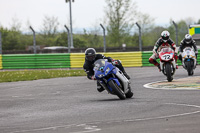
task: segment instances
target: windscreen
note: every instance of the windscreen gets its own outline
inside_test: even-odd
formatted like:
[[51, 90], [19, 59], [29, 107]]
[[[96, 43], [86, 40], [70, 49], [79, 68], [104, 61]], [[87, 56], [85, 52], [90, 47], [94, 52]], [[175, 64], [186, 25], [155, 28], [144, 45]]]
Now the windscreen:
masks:
[[187, 50], [191, 51], [191, 48], [190, 47], [186, 47], [185, 50]]
[[164, 48], [160, 51], [164, 53], [167, 52], [169, 52], [173, 49], [169, 48]]
[[105, 60], [104, 59], [100, 59], [94, 62], [94, 70], [99, 70], [103, 68], [104, 68], [105, 64]]

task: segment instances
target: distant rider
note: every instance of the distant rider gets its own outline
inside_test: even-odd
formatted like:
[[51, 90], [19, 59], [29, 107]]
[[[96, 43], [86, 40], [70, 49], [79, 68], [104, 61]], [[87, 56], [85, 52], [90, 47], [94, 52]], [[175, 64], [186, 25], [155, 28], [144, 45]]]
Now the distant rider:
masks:
[[[110, 57], [105, 57], [104, 55], [100, 54], [96, 54], [96, 50], [93, 48], [88, 48], [87, 50], [86, 48], [85, 55], [85, 61], [83, 67], [85, 71], [87, 74], [87, 78], [91, 80], [96, 80], [94, 74], [93, 68], [94, 66], [94, 62], [99, 59], [108, 59], [108, 62], [112, 62], [112, 64], [120, 69], [127, 78], [127, 79], [131, 79], [130, 78], [126, 72], [125, 72], [124, 68], [119, 60], [115, 60]], [[97, 89], [100, 93], [101, 92], [104, 90], [102, 86], [97, 82]]]
[[[149, 58], [149, 62], [153, 64], [158, 67], [159, 71], [161, 71], [160, 66], [160, 64], [155, 60], [159, 58], [159, 52], [160, 52], [162, 48], [170, 47], [174, 50], [175, 54], [175, 59], [176, 63], [177, 61], [178, 56], [177, 58], [176, 46], [172, 39], [168, 37], [170, 36], [170, 33], [169, 32], [165, 30], [165, 32], [164, 30], [161, 34], [161, 36], [157, 41], [154, 46], [153, 51], [153, 55]], [[178, 69], [178, 67], [176, 64], [176, 69]]]
[[183, 51], [183, 50], [185, 47], [189, 47], [193, 48], [195, 52], [196, 58], [197, 60], [198, 51], [195, 40], [193, 40], [192, 36], [188, 34], [186, 34], [184, 39], [181, 41], [180, 46], [178, 52], [179, 50], [179, 61], [180, 59], [182, 63], [182, 55], [181, 55]]

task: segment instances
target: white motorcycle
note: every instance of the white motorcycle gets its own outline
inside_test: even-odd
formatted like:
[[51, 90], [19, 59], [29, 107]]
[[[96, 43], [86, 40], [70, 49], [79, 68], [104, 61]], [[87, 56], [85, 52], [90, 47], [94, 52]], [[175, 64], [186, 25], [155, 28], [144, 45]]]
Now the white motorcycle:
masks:
[[196, 67], [196, 58], [194, 50], [190, 47], [186, 47], [185, 49], [184, 47], [182, 54], [181, 53], [182, 57], [182, 62], [183, 68], [187, 70], [189, 76], [190, 76], [194, 74], [194, 70]]

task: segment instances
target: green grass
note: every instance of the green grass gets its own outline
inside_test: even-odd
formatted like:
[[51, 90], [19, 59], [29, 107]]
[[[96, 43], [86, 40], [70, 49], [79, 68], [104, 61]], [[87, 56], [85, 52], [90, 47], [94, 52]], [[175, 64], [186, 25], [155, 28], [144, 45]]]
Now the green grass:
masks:
[[22, 70], [18, 71], [0, 71], [0, 83], [3, 82], [7, 82], [24, 81], [32, 80], [43, 79], [56, 78], [60, 77], [64, 77], [79, 76], [86, 76], [86, 72], [85, 74], [84, 70]]

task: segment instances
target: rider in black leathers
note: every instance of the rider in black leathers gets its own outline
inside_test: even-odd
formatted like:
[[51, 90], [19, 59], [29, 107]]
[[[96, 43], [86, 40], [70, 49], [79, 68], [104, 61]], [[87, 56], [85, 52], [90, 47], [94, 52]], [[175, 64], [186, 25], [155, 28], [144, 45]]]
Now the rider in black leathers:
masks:
[[181, 41], [179, 49], [179, 60], [183, 61], [182, 60], [182, 55], [181, 55], [183, 51], [184, 48], [187, 47], [191, 47], [192, 49], [192, 46], [195, 52], [196, 58], [197, 60], [198, 50], [199, 49], [197, 49], [195, 40], [193, 40], [191, 35], [187, 34], [186, 34], [184, 39]]
[[[93, 69], [94, 65], [93, 65], [96, 60], [101, 59], [108, 59], [109, 62], [112, 62], [112, 64], [119, 68], [124, 74], [127, 78], [127, 79], [131, 79], [130, 78], [126, 72], [125, 72], [124, 68], [119, 60], [115, 60], [110, 57], [105, 57], [104, 55], [100, 54], [96, 54], [96, 50], [93, 48], [88, 48], [87, 50], [86, 48], [85, 55], [85, 61], [83, 67], [85, 71], [87, 74], [87, 78], [91, 80], [96, 80], [95, 78]], [[102, 86], [97, 82], [97, 89], [100, 93], [101, 92], [104, 90]]]

